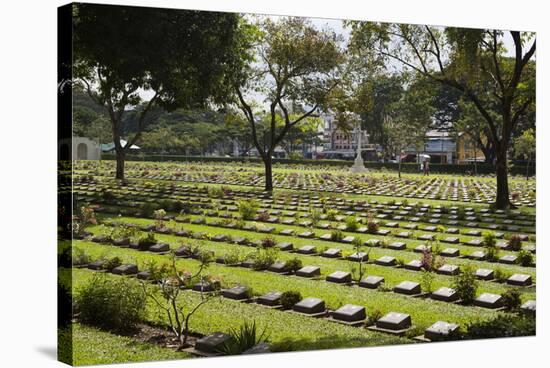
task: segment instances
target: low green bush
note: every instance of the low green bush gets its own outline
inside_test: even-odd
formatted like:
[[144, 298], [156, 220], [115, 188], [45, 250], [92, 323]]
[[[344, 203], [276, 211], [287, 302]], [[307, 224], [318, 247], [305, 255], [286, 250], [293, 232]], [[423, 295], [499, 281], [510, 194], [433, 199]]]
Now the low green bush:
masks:
[[112, 271], [115, 268], [121, 265], [122, 265], [122, 260], [118, 257], [114, 257], [112, 258], [107, 260], [105, 264], [103, 266], [104, 269], [108, 271]]
[[494, 277], [496, 281], [501, 282], [506, 282], [506, 281], [511, 275], [511, 273], [506, 271], [499, 267], [497, 267], [494, 271]]
[[158, 209], [158, 206], [152, 203], [146, 202], [140, 206], [140, 210], [143, 217], [151, 218], [156, 210]]
[[294, 305], [302, 300], [302, 296], [300, 292], [296, 291], [287, 291], [282, 293], [281, 298], [281, 302], [282, 308], [286, 310], [291, 309]]
[[502, 294], [503, 304], [508, 310], [513, 311], [517, 311], [521, 305], [521, 295], [519, 291], [515, 289], [510, 289], [508, 290]]
[[475, 298], [478, 286], [478, 282], [474, 271], [472, 267], [468, 265], [464, 267], [461, 272], [453, 277], [452, 287], [454, 288], [457, 293], [458, 297], [465, 303], [471, 303]]
[[272, 248], [267, 248], [265, 249], [260, 249], [254, 254], [253, 259], [253, 263], [252, 268], [255, 270], [265, 270], [274, 263], [275, 263], [277, 254], [276, 250]]
[[293, 273], [297, 271], [303, 267], [302, 261], [298, 258], [293, 258], [286, 261], [285, 264], [284, 270], [287, 272], [289, 272]]
[[359, 224], [360, 225], [355, 216], [349, 216], [345, 219], [346, 229], [348, 231], [355, 231], [359, 228]]
[[332, 231], [331, 232], [331, 240], [333, 241], [340, 242], [344, 237], [344, 235], [342, 231], [337, 229]]
[[466, 327], [466, 332], [465, 337], [468, 339], [479, 339], [494, 338], [536, 335], [536, 320], [533, 316], [525, 315], [498, 314], [498, 316], [490, 320], [470, 323]]
[[224, 255], [224, 260], [225, 264], [230, 265], [238, 265], [241, 261], [242, 263], [243, 257], [242, 252], [237, 248], [231, 250]]
[[533, 257], [532, 253], [526, 250], [522, 250], [518, 252], [518, 258], [517, 260], [518, 264], [525, 267], [530, 266], [533, 264], [534, 257]]
[[118, 330], [128, 330], [136, 326], [144, 317], [146, 302], [146, 296], [138, 282], [125, 278], [111, 279], [102, 274], [94, 274], [92, 278], [78, 291], [76, 300], [80, 314], [79, 317], [83, 323], [107, 329]]
[[259, 205], [257, 201], [253, 199], [250, 199], [246, 200], [241, 200], [237, 202], [238, 211], [240, 215], [243, 220], [251, 220], [256, 214], [259, 207]]

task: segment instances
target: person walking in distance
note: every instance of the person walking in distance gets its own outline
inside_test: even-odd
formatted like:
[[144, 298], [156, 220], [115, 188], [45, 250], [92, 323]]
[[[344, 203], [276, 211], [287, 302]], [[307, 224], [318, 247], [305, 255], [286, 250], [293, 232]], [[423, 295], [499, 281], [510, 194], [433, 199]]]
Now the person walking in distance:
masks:
[[423, 166], [424, 176], [429, 176], [429, 160], [427, 159], [423, 161]]

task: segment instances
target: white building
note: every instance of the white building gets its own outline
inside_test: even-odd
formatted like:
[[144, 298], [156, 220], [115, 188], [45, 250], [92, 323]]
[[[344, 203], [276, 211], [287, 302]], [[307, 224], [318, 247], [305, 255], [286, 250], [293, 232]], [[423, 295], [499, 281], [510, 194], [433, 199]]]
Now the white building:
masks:
[[404, 150], [406, 159], [403, 161], [418, 161], [417, 154], [426, 154], [430, 156], [430, 161], [433, 163], [443, 163], [443, 164], [456, 162], [457, 158], [457, 145], [454, 137], [447, 132], [434, 130], [432, 130], [427, 132], [424, 144], [418, 147], [409, 147]]
[[[99, 143], [95, 141], [85, 137], [71, 137], [73, 138], [63, 139], [58, 142], [58, 157], [62, 160], [101, 160], [101, 151]], [[69, 152], [69, 149], [72, 145], [72, 152]]]

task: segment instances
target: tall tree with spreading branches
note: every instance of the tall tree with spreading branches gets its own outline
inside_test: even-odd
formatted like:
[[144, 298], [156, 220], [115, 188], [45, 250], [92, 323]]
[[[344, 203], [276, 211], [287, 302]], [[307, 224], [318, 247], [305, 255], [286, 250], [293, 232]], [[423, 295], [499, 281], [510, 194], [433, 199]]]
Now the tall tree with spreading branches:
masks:
[[[445, 28], [415, 25], [361, 22], [348, 22], [352, 30], [352, 49], [361, 54], [369, 54], [375, 52], [401, 65], [406, 68], [457, 90], [474, 105], [481, 115], [489, 133], [488, 138], [494, 146], [497, 184], [495, 208], [504, 209], [511, 207], [509, 195], [507, 155], [518, 121], [535, 102], [534, 75], [534, 61], [536, 46], [535, 36], [532, 32], [505, 31], [482, 29]], [[504, 46], [505, 33], [511, 38], [513, 45], [510, 56]], [[495, 115], [489, 111], [496, 111]]]
[[[331, 91], [338, 82], [339, 67], [343, 59], [343, 53], [339, 46], [340, 41], [335, 33], [327, 30], [318, 30], [304, 18], [287, 17], [277, 20], [263, 19], [258, 22], [258, 30], [254, 44], [250, 51], [254, 58], [236, 79], [234, 84], [235, 102], [249, 124], [254, 145], [262, 159], [265, 167], [265, 191], [273, 191], [272, 170], [272, 157], [275, 150], [289, 131], [308, 118], [313, 117], [325, 106]], [[268, 129], [265, 133], [267, 139], [262, 140], [258, 131], [259, 118], [265, 115], [266, 110], [268, 115]], [[302, 112], [296, 114], [292, 106], [298, 106]], [[279, 117], [283, 123], [278, 125]]]
[[[240, 56], [236, 48], [240, 18], [238, 14], [182, 10], [88, 4], [74, 4], [74, 63], [73, 67], [75, 82], [82, 85], [95, 102], [104, 107], [112, 125], [112, 137], [116, 153], [116, 179], [123, 179], [125, 158], [131, 146], [139, 141], [146, 123], [146, 117], [155, 106], [171, 109], [177, 107], [202, 107], [210, 101], [223, 101], [227, 94], [227, 74], [238, 62]], [[135, 109], [137, 122], [132, 133], [124, 124], [124, 117], [129, 109]], [[120, 138], [132, 134], [124, 145]]]

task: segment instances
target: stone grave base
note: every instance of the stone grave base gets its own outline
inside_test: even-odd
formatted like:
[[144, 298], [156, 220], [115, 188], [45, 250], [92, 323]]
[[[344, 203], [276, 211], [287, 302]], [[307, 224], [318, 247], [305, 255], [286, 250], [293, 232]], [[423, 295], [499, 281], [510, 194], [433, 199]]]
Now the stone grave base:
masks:
[[398, 330], [394, 330], [382, 328], [377, 327], [376, 325], [372, 325], [372, 326], [367, 327], [367, 329], [378, 332], [387, 333], [398, 336], [402, 336], [409, 330], [415, 327], [413, 326], [409, 327], [409, 328]]
[[349, 326], [356, 327], [361, 327], [367, 324], [367, 319], [365, 319], [363, 320], [350, 322], [336, 319], [331, 316], [325, 319], [328, 321], [338, 323]]
[[190, 348], [183, 349], [180, 351], [186, 352], [193, 355], [201, 357], [216, 357], [224, 355], [221, 353], [211, 353], [198, 350], [197, 351], [194, 347], [190, 347]]
[[288, 310], [288, 312], [304, 316], [308, 317], [319, 318], [323, 318], [327, 316], [328, 315], [328, 311], [326, 310], [322, 312], [310, 314], [306, 313], [299, 312], [291, 309], [292, 310]]

